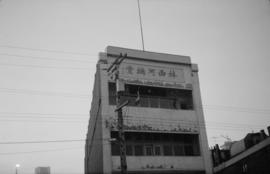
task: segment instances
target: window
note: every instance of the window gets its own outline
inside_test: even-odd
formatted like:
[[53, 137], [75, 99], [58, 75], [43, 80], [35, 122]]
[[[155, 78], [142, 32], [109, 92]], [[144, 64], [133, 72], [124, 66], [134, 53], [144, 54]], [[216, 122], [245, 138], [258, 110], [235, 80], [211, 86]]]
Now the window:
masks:
[[149, 101], [150, 106], [148, 107], [157, 108], [159, 107], [159, 102], [160, 104], [159, 98], [151, 98], [150, 96]]
[[170, 104], [172, 104], [170, 99], [162, 98], [160, 98], [160, 108], [164, 108], [169, 109], [174, 107]]
[[174, 145], [174, 155], [177, 156], [181, 156], [186, 155], [184, 153], [184, 149], [183, 145]]
[[164, 156], [172, 156], [173, 155], [172, 150], [172, 146], [170, 145], [165, 145], [164, 144], [163, 149]]
[[[125, 91], [122, 97], [121, 96], [121, 101], [124, 101], [129, 100], [129, 106], [143, 107], [162, 108], [169, 109], [173, 109], [192, 110], [193, 108], [193, 103], [192, 90], [180, 89], [167, 88], [136, 85], [126, 84], [125, 87]], [[116, 88], [115, 83], [110, 82], [108, 86], [109, 86], [109, 104], [111, 105], [115, 105], [116, 103]], [[135, 102], [138, 97], [138, 92], [140, 97], [139, 103], [135, 103]]]
[[110, 83], [108, 84], [109, 88], [109, 104], [114, 105], [116, 105], [116, 88], [115, 83]]
[[148, 107], [149, 105], [149, 101], [148, 97], [141, 96], [139, 102], [139, 104], [138, 105], [142, 107]]
[[188, 156], [193, 156], [194, 154], [193, 148], [192, 145], [185, 145], [184, 147], [185, 151], [185, 155]]
[[111, 150], [113, 156], [119, 156], [120, 154], [120, 147], [118, 143], [112, 143]]
[[133, 152], [132, 145], [126, 145], [126, 155], [131, 156], [133, 155]]
[[153, 145], [145, 145], [145, 155], [148, 156], [152, 156], [153, 154]]
[[[181, 134], [161, 133], [139, 132], [129, 132], [125, 132], [126, 146], [126, 154], [129, 156], [159, 156], [199, 156], [200, 154], [199, 138], [197, 134]], [[112, 155], [117, 155], [118, 157], [120, 153], [120, 149], [118, 141], [118, 139], [117, 139], [111, 143], [111, 151]], [[111, 138], [118, 138], [118, 132], [116, 131], [111, 131]]]
[[161, 155], [161, 146], [157, 145], [159, 146], [155, 146], [154, 149], [154, 155], [159, 156]]
[[143, 134], [135, 134], [134, 137], [135, 137], [135, 141], [142, 141], [143, 139]]
[[143, 145], [135, 145], [134, 148], [135, 156], [142, 156], [143, 154]]

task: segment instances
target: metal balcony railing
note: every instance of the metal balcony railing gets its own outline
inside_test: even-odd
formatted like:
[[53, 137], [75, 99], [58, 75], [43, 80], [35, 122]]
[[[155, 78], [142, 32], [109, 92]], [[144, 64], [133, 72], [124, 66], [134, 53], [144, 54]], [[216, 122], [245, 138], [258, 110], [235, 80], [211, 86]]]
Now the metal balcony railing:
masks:
[[[184, 101], [179, 98], [154, 96], [148, 96], [144, 95], [139, 97], [139, 102], [135, 102], [138, 97], [137, 95], [127, 94], [126, 94], [121, 97], [121, 102], [123, 102], [127, 100], [129, 100], [129, 106], [145, 107], [158, 108], [173, 109], [192, 110], [193, 108], [193, 106], [191, 102]], [[116, 96], [114, 95], [110, 95], [109, 98], [109, 102], [111, 105], [115, 105], [116, 103]]]

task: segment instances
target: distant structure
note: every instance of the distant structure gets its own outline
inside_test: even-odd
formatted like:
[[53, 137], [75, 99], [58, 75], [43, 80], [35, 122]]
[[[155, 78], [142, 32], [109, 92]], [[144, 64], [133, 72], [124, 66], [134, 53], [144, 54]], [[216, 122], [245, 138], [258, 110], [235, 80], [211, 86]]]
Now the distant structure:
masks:
[[266, 174], [270, 173], [270, 125], [268, 128], [268, 137], [262, 129], [260, 132], [247, 134], [243, 139], [229, 143], [227, 141], [226, 145], [220, 148], [217, 144], [212, 150], [211, 149], [214, 168], [214, 173], [219, 174], [256, 174], [254, 173]]
[[50, 174], [50, 167], [36, 167], [35, 170], [35, 174]]
[[[120, 173], [120, 162], [119, 133], [116, 109], [116, 87], [124, 89], [119, 102], [123, 103], [129, 100], [129, 104], [123, 108], [124, 128], [125, 134], [126, 150], [127, 172], [133, 174], [148, 173], [169, 174], [173, 173], [204, 174], [212, 174], [212, 166], [211, 157], [208, 145], [200, 91], [198, 73], [198, 65], [191, 63], [190, 57], [151, 52], [108, 46], [105, 53], [100, 53], [96, 71], [87, 137], [85, 147], [85, 174], [116, 174]], [[107, 71], [110, 66], [120, 54], [127, 55], [119, 67], [119, 78], [124, 86], [117, 87], [113, 78]]]

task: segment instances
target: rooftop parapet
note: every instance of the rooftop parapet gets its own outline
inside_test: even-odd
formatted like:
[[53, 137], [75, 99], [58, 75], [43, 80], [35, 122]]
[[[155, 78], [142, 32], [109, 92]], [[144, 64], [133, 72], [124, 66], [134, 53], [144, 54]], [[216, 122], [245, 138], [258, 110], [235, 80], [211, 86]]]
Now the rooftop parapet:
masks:
[[121, 54], [127, 54], [128, 58], [138, 59], [145, 60], [160, 62], [174, 63], [185, 64], [191, 64], [191, 60], [190, 57], [186, 56], [176, 55], [160, 53], [146, 51], [131, 49], [124, 48], [111, 46], [107, 46], [106, 51], [107, 55], [112, 56], [116, 56]]

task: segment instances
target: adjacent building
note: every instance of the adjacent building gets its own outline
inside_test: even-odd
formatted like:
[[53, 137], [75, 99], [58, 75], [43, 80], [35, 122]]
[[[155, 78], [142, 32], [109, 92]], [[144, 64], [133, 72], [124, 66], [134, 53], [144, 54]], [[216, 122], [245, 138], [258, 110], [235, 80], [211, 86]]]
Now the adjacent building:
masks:
[[120, 173], [120, 164], [117, 121], [116, 106], [116, 86], [115, 82], [108, 73], [107, 69], [120, 54], [127, 55], [127, 57], [121, 64], [119, 68], [119, 79], [124, 83], [124, 92], [121, 98], [121, 103], [129, 99], [129, 105], [123, 108], [124, 124], [126, 144], [127, 166], [128, 173], [155, 173], [208, 174], [212, 174], [212, 165], [210, 153], [208, 145], [199, 84], [198, 71], [198, 66], [192, 63], [189, 56], [183, 56], [151, 52], [108, 46], [105, 52], [100, 53], [98, 62], [96, 68], [95, 78], [88, 130], [85, 148], [85, 174], [113, 174]]
[[35, 174], [50, 174], [50, 167], [36, 167], [35, 170]]
[[214, 149], [211, 150], [212, 154], [214, 169], [214, 173], [219, 174], [269, 174], [270, 172], [270, 125], [268, 128], [268, 137], [262, 129], [260, 132], [247, 134], [244, 138], [238, 141], [231, 142], [229, 148], [224, 149], [220, 149], [217, 144]]

